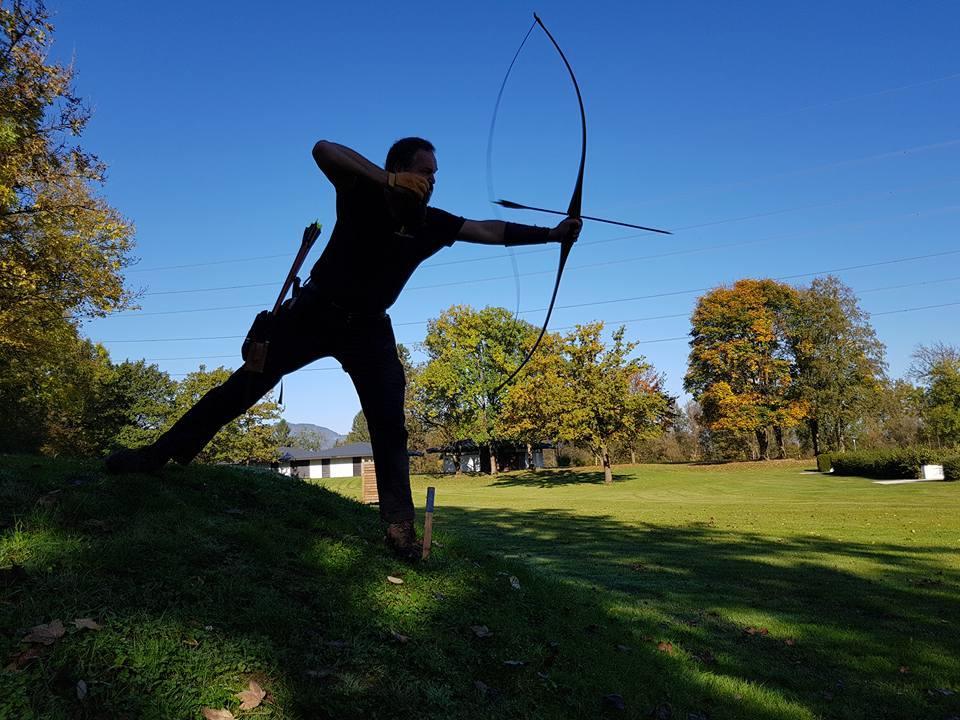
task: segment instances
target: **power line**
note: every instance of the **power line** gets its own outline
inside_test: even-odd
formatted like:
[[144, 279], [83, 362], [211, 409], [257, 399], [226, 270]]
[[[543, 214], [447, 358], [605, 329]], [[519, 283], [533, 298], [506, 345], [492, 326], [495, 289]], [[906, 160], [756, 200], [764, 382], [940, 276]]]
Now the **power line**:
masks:
[[[885, 223], [900, 219], [911, 219], [960, 210], [959, 205], [949, 205], [922, 212], [917, 211], [869, 220], [834, 224], [814, 230], [794, 232], [769, 236], [761, 238], [730, 243], [711, 244], [697, 247], [598, 262], [569, 266], [571, 270], [592, 268], [704, 252], [720, 249], [726, 249], [812, 235], [843, 228], [856, 228]], [[189, 289], [147, 292], [143, 296], [182, 294], [262, 287], [276, 287], [278, 283], [272, 282]], [[439, 288], [511, 279], [514, 275], [497, 275], [479, 278], [465, 279], [450, 282], [408, 286], [407, 291]], [[520, 277], [530, 277], [540, 275], [552, 275], [556, 270], [549, 270], [521, 273]]]
[[[233, 340], [245, 337], [245, 335], [235, 335], [231, 336], [209, 336], [186, 338], [158, 338], [136, 339], [100, 340], [101, 343], [139, 343], [214, 340]], [[910, 308], [905, 308], [869, 314], [873, 315], [882, 315], [919, 310], [942, 308], [960, 304], [958, 302]], [[679, 314], [660, 316], [651, 316], [619, 321], [602, 321], [606, 324], [620, 324], [658, 319], [664, 319], [672, 317], [680, 317], [687, 314]], [[202, 359], [226, 356], [203, 356], [204, 357], [181, 358], [184, 359]], [[664, 342], [677, 338], [668, 338], [666, 339], [651, 340], [646, 342]], [[576, 325], [553, 329], [567, 329]], [[411, 341], [399, 341], [411, 345]]]
[[227, 264], [248, 262], [280, 258], [288, 258], [292, 255], [288, 253], [277, 254], [227, 259], [194, 263], [142, 268], [134, 268], [125, 272], [132, 273], [151, 272], [211, 266]]
[[[804, 273], [775, 277], [774, 280], [796, 279], [802, 277], [808, 277], [865, 268], [890, 265], [952, 255], [960, 254], [960, 249], [888, 260]], [[663, 292], [644, 295], [562, 305], [557, 305], [556, 309], [569, 309], [599, 305], [650, 299], [705, 292], [712, 290], [715, 286]], [[227, 336], [223, 337], [177, 338], [149, 340], [143, 342], [164, 341], [182, 341], [194, 339], [200, 340], [215, 339], [234, 339], [245, 336]], [[428, 320], [410, 321], [394, 323], [395, 326], [405, 326], [426, 324]], [[542, 312], [543, 307], [519, 311], [523, 313]], [[877, 288], [863, 292], [871, 292], [886, 289], [894, 289], [907, 286], [892, 286], [888, 288]], [[104, 340], [100, 342], [139, 342], [135, 340]], [[959, 278], [953, 277], [933, 282], [948, 282]], [[933, 284], [924, 282], [920, 284]]]

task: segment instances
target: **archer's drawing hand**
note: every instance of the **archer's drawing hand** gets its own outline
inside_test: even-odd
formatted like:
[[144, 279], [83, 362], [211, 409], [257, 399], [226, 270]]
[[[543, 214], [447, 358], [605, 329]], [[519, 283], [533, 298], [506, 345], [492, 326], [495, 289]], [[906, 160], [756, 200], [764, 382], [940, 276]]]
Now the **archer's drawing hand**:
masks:
[[392, 189], [409, 192], [416, 196], [417, 200], [422, 201], [429, 196], [431, 189], [430, 182], [421, 175], [409, 172], [398, 172], [396, 173], [388, 173], [388, 186]]
[[582, 226], [582, 220], [578, 218], [571, 218], [567, 217], [555, 227], [550, 230], [549, 237], [550, 241], [557, 242], [575, 242], [579, 236]]

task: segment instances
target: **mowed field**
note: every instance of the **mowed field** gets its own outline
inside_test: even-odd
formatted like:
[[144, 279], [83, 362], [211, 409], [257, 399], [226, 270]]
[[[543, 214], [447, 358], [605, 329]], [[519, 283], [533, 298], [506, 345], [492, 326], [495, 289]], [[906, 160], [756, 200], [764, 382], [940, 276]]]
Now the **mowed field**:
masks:
[[[0, 464], [0, 718], [199, 718], [204, 717], [275, 718], [538, 718], [553, 720], [602, 717], [766, 720], [954, 718], [960, 716], [960, 483], [881, 484], [809, 473], [810, 463], [784, 462], [719, 465], [617, 467], [611, 487], [594, 468], [502, 474], [497, 477], [415, 477], [414, 493], [421, 507], [427, 485], [437, 487], [434, 554], [427, 563], [408, 568], [385, 555], [376, 508], [358, 504], [359, 478], [307, 483], [272, 473], [225, 467], [172, 467], [157, 475], [106, 476], [98, 462], [6, 456]], [[243, 710], [239, 696], [253, 680], [265, 693], [256, 707]]]
[[[628, 642], [652, 642], [673, 659], [685, 683], [723, 685], [734, 698], [745, 696], [744, 683], [773, 701], [783, 699], [783, 717], [938, 717], [951, 718], [960, 711], [960, 559], [960, 484], [939, 482], [883, 485], [861, 478], [816, 474], [811, 460], [763, 463], [617, 466], [613, 486], [604, 486], [600, 471], [588, 468], [466, 477], [415, 478], [415, 496], [422, 499], [429, 484], [438, 487], [434, 527], [495, 557], [513, 558], [563, 581], [588, 589], [621, 629], [636, 624]], [[342, 481], [338, 491], [357, 494], [356, 481]]]

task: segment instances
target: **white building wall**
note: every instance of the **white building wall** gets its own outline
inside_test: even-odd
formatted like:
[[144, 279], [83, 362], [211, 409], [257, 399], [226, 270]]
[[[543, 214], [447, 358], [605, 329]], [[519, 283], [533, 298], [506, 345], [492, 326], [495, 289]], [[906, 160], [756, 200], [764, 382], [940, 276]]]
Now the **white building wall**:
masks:
[[353, 462], [351, 457], [346, 459], [331, 459], [330, 468], [330, 477], [354, 477]]

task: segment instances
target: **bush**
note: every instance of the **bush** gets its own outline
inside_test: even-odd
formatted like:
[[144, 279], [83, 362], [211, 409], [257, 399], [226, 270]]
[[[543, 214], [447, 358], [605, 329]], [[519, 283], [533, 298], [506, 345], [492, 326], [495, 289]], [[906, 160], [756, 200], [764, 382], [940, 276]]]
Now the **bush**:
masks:
[[943, 459], [942, 463], [944, 467], [945, 480], [960, 480], [960, 454], [954, 454]]
[[830, 472], [832, 465], [832, 453], [822, 453], [816, 456], [817, 467], [820, 472], [825, 473]]
[[899, 448], [888, 450], [872, 450], [830, 454], [829, 461], [836, 475], [851, 475], [881, 479], [902, 479], [919, 477], [921, 465], [931, 463], [942, 463], [946, 457], [945, 452], [927, 448]]

